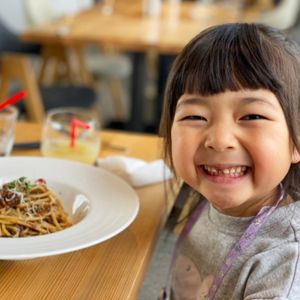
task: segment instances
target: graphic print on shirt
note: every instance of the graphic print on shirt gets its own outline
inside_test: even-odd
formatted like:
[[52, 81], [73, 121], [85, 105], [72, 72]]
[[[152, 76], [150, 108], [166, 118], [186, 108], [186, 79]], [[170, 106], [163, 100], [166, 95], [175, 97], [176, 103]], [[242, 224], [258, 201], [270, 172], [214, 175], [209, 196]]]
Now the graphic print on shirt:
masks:
[[173, 275], [172, 286], [174, 296], [176, 300], [204, 300], [212, 283], [214, 278], [212, 274], [204, 278], [202, 278], [199, 271], [196, 266], [191, 259], [185, 256], [181, 255], [177, 257]]

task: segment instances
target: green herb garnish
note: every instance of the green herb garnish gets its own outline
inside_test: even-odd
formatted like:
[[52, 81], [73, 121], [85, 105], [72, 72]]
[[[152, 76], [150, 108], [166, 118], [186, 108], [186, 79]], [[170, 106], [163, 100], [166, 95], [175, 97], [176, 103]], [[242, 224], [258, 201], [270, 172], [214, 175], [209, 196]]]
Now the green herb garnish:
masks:
[[4, 185], [3, 184], [3, 188], [6, 188], [10, 190], [15, 190], [19, 192], [28, 192], [31, 187], [35, 185], [29, 181], [24, 175], [16, 180], [9, 182]]

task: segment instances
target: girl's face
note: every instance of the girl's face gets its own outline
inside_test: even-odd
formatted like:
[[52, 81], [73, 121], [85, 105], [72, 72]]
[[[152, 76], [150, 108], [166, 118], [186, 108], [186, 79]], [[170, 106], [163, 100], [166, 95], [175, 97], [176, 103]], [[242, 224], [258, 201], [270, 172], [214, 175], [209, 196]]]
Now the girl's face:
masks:
[[288, 172], [291, 164], [299, 161], [300, 157], [291, 140], [283, 111], [275, 95], [270, 90], [259, 90], [243, 90], [236, 92], [228, 91], [210, 96], [184, 94], [178, 101], [171, 133], [172, 145], [172, 157], [176, 173], [186, 182], [210, 201], [217, 209], [226, 214], [237, 216], [255, 215], [262, 206], [273, 203], [278, 197], [278, 192], [277, 188]]

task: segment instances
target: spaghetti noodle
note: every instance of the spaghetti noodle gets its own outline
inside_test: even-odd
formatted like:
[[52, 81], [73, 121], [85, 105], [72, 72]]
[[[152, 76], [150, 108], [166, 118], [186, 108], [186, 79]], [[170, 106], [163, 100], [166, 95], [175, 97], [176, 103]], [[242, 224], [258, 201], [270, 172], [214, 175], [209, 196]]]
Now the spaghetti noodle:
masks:
[[5, 184], [4, 184], [0, 190], [0, 237], [23, 237], [41, 235], [55, 232], [66, 228], [72, 225], [68, 219], [68, 215], [64, 210], [59, 200], [53, 192], [47, 187], [46, 183], [43, 179], [39, 179], [34, 182], [30, 182], [25, 176], [18, 179]]

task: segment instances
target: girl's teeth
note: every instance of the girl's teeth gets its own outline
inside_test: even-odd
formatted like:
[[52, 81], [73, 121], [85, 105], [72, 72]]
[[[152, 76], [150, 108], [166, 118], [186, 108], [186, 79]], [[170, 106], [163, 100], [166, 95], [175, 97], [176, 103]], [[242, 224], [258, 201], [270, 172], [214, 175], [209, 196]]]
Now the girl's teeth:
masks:
[[214, 175], [223, 175], [238, 176], [242, 176], [245, 172], [247, 168], [244, 166], [235, 167], [223, 169], [218, 169], [214, 167], [206, 166], [204, 166], [204, 168], [209, 174]]

